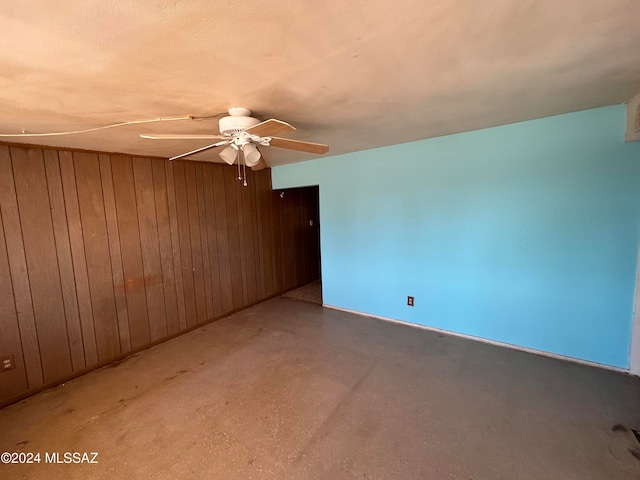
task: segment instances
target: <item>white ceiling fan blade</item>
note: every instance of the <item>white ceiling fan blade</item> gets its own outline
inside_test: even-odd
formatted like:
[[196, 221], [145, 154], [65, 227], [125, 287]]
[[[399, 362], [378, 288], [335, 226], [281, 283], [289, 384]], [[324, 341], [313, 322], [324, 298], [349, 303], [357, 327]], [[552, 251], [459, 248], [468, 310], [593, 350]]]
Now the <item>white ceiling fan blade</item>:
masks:
[[263, 122], [257, 124], [244, 130], [246, 132], [256, 136], [261, 137], [276, 135], [290, 132], [296, 130], [294, 127], [287, 123], [274, 119], [270, 119]]
[[305, 152], [319, 154], [323, 154], [329, 152], [329, 147], [328, 145], [282, 138], [272, 137], [269, 144], [271, 146]]
[[140, 138], [151, 139], [158, 139], [177, 140], [200, 139], [222, 139], [226, 137], [220, 135], [198, 134], [140, 134]]
[[204, 151], [209, 149], [228, 144], [229, 142], [230, 141], [226, 140], [225, 141], [205, 146], [177, 156], [172, 157], [168, 160], [172, 161], [175, 160]]

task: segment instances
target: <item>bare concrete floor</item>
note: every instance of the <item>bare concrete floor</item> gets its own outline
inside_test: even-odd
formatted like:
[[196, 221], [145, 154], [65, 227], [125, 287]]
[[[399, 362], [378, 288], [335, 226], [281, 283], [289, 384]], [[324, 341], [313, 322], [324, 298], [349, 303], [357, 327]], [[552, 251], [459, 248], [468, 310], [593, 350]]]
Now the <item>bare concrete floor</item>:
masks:
[[[117, 365], [103, 369], [0, 410], [0, 451], [41, 452], [41, 464], [0, 466], [0, 479], [192, 479], [498, 479], [627, 480], [640, 478], [640, 446], [629, 429], [640, 427], [640, 379], [633, 377], [325, 309], [313, 303], [280, 297], [141, 353]], [[98, 452], [97, 464], [45, 464], [44, 452], [85, 452]]]
[[286, 293], [283, 297], [307, 301], [323, 305], [322, 294], [322, 284], [321, 280], [317, 280], [298, 288]]

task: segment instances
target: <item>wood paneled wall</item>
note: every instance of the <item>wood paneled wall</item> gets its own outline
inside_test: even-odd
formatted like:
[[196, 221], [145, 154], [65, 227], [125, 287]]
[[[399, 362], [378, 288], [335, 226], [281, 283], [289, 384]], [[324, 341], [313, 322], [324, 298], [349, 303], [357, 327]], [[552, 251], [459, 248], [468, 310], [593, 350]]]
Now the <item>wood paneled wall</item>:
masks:
[[317, 189], [296, 189], [284, 193], [271, 191], [270, 170], [248, 173], [248, 188], [235, 179], [236, 169], [224, 165], [189, 162], [169, 162], [161, 159], [27, 147], [0, 145], [0, 356], [14, 354], [17, 367], [0, 374], [0, 404], [107, 363], [131, 352], [315, 279], [319, 278], [318, 209]]

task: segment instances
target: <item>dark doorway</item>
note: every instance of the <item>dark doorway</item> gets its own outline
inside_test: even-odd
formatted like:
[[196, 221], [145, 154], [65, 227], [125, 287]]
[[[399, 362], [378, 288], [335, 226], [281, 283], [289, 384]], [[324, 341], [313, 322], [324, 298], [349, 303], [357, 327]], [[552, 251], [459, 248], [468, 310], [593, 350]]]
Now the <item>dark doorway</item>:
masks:
[[[283, 222], [283, 232], [292, 232], [293, 238], [282, 237], [282, 259], [286, 263], [282, 273], [286, 276], [293, 275], [297, 278], [286, 278], [284, 283], [297, 286], [285, 296], [322, 304], [320, 236], [319, 197], [319, 186], [311, 186], [274, 191]], [[298, 258], [298, 264], [290, 263]], [[290, 221], [294, 225], [285, 225]]]

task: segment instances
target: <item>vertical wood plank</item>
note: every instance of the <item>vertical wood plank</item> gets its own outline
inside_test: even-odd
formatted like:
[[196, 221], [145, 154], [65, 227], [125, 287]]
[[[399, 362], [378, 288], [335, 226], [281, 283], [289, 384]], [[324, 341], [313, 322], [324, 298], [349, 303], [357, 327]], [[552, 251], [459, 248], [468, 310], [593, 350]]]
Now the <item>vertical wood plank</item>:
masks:
[[291, 288], [297, 286], [297, 279], [298, 241], [296, 229], [296, 204], [299, 198], [298, 191], [293, 189], [288, 192], [287, 212], [286, 221], [287, 235], [291, 242], [290, 246], [289, 255], [287, 255], [287, 270], [289, 277], [288, 286]]
[[209, 258], [211, 281], [211, 290], [209, 295], [211, 295], [213, 307], [213, 316], [218, 317], [223, 313], [223, 309], [221, 295], [220, 267], [218, 255], [217, 230], [217, 225], [215, 207], [214, 192], [213, 165], [203, 165], [204, 198], [205, 204], [206, 232], [209, 249]]
[[233, 168], [226, 168], [223, 170], [224, 174], [226, 201], [226, 213], [229, 243], [229, 253], [230, 263], [232, 304], [234, 309], [239, 308], [245, 303], [245, 290], [243, 286], [243, 279], [241, 253], [239, 225], [239, 219], [237, 197], [236, 191], [238, 182], [235, 176]]
[[[289, 221], [291, 213], [289, 208], [291, 196], [292, 196], [291, 190], [285, 192], [285, 197], [281, 199], [280, 205], [281, 221], [280, 227], [281, 231], [282, 246], [283, 250], [282, 255], [283, 281], [283, 289], [287, 290], [287, 289], [291, 288], [291, 271], [289, 258], [294, 255], [293, 243], [293, 239], [290, 234], [289, 225]], [[287, 252], [287, 245], [288, 247], [288, 255]]]
[[316, 280], [321, 278], [321, 264], [320, 241], [320, 214], [319, 210], [320, 200], [319, 186], [314, 188], [313, 208], [314, 228], [312, 233], [313, 237], [313, 262], [314, 260], [313, 269], [313, 276], [312, 280]]
[[252, 201], [255, 208], [252, 213], [254, 228], [254, 239], [255, 237], [254, 247], [256, 258], [258, 293], [259, 299], [264, 299], [266, 295], [265, 276], [265, 264], [263, 252], [264, 241], [263, 236], [263, 227], [262, 206], [260, 201], [261, 181], [261, 171], [253, 172], [252, 176], [253, 180], [251, 184], [252, 197]]
[[247, 255], [245, 242], [244, 225], [244, 209], [243, 204], [244, 198], [243, 191], [246, 187], [243, 188], [243, 183], [239, 181], [234, 182], [236, 201], [236, 210], [238, 230], [238, 244], [240, 263], [240, 271], [242, 283], [242, 306], [249, 304], [249, 294], [247, 272]]
[[222, 314], [233, 310], [232, 284], [230, 252], [227, 215], [227, 202], [225, 190], [225, 167], [221, 165], [212, 165], [214, 206], [216, 222], [216, 243], [218, 250], [218, 257]]
[[194, 285], [194, 271], [192, 253], [190, 224], [189, 219], [189, 213], [187, 203], [187, 186], [185, 182], [185, 162], [173, 162], [175, 192], [178, 226], [181, 254], [181, 263], [186, 320], [187, 328], [197, 324], [197, 320], [196, 299]]
[[28, 273], [45, 383], [66, 377], [72, 373], [71, 359], [57, 258], [42, 149], [11, 147], [11, 155], [19, 213], [22, 226], [24, 249]]
[[171, 237], [171, 250], [172, 254], [176, 301], [177, 305], [179, 330], [186, 329], [187, 325], [185, 307], [184, 287], [183, 282], [181, 254], [180, 239], [178, 224], [176, 200], [173, 163], [168, 161], [165, 165], [165, 170], [167, 185], [167, 197], [169, 220], [169, 224]]
[[252, 228], [252, 237], [251, 246], [253, 250], [254, 263], [253, 261], [255, 292], [255, 301], [259, 301], [264, 298], [264, 275], [263, 271], [264, 266], [261, 253], [261, 235], [260, 228], [261, 220], [258, 214], [258, 202], [257, 198], [259, 185], [257, 172], [251, 171], [251, 180], [249, 196], [251, 207], [248, 214]]
[[18, 322], [12, 286], [7, 252], [2, 217], [2, 212], [0, 208], [0, 332], [0, 352], [7, 354], [13, 354], [16, 366], [13, 370], [5, 371], [0, 382], [0, 402], [6, 401], [24, 392], [28, 389], [27, 377], [23, 355]]
[[276, 268], [274, 270], [274, 276], [276, 288], [277, 291], [284, 291], [284, 260], [283, 256], [282, 219], [282, 206], [283, 200], [281, 197], [282, 191], [274, 191], [271, 196], [272, 208], [272, 214], [273, 220], [272, 227], [274, 247], [273, 254], [273, 263]]
[[298, 266], [298, 276], [297, 283], [298, 285], [306, 283], [306, 277], [308, 274], [308, 268], [309, 262], [306, 255], [307, 245], [306, 241], [307, 237], [307, 229], [308, 225], [305, 225], [304, 220], [306, 212], [306, 206], [304, 203], [307, 198], [306, 190], [303, 190], [299, 201], [296, 206], [296, 230], [299, 241], [299, 250], [301, 262]]
[[289, 274], [289, 288], [298, 286], [298, 255], [300, 247], [299, 246], [299, 234], [297, 230], [297, 217], [296, 213], [297, 207], [300, 201], [300, 194], [298, 190], [292, 189], [289, 196], [287, 220], [287, 240], [290, 249], [287, 252], [287, 271]]
[[204, 194], [204, 186], [203, 169], [206, 165], [199, 163], [195, 165], [198, 203], [199, 224], [200, 236], [200, 242], [202, 250], [203, 277], [204, 285], [204, 293], [206, 309], [206, 319], [213, 319], [213, 299], [211, 291], [211, 276], [207, 230], [206, 208]]
[[8, 147], [0, 146], [0, 209], [2, 213], [5, 239], [13, 288], [25, 364], [29, 388], [34, 388], [43, 384], [44, 380], [36, 324], [33, 309], [30, 286], [24, 249], [22, 232], [16, 196], [10, 152]]
[[73, 153], [80, 209], [80, 213], [85, 243], [85, 252], [87, 264], [99, 362], [104, 362], [114, 358], [121, 352], [117, 318], [113, 278], [111, 267], [110, 251], [108, 241], [100, 169], [97, 154], [83, 153]]
[[84, 243], [77, 192], [75, 169], [71, 152], [65, 151], [59, 151], [60, 167], [69, 233], [70, 244], [74, 273], [80, 319], [85, 357], [85, 362], [88, 367], [98, 364], [98, 356], [94, 325], [86, 260], [84, 249]]
[[124, 283], [115, 285], [116, 291], [124, 292], [126, 299], [130, 334], [131, 348], [136, 349], [150, 342], [150, 335], [146, 296], [144, 286], [144, 276], [138, 219], [138, 213], [136, 207], [136, 196], [131, 158], [118, 155], [111, 155], [111, 162], [118, 228], [120, 240]]
[[159, 247], [158, 233], [152, 167], [150, 159], [136, 157], [132, 159], [136, 192], [136, 199], [144, 275], [143, 281], [146, 297], [151, 341], [155, 341], [167, 336], [167, 328], [162, 274]]
[[292, 210], [291, 207], [291, 202], [293, 195], [291, 190], [287, 191], [282, 203], [282, 220], [283, 242], [283, 247], [284, 287], [285, 289], [289, 289], [293, 287], [291, 262], [291, 258], [295, 258], [295, 240], [292, 234], [291, 223]]
[[38, 343], [38, 335], [31, 297], [31, 290], [24, 251], [24, 245], [22, 239], [22, 231], [13, 175], [13, 168], [11, 164], [11, 156], [8, 147], [0, 146], [0, 209], [2, 216], [8, 260], [16, 307], [26, 371], [29, 388], [34, 388], [44, 384], [44, 376], [42, 370], [42, 361], [40, 357], [40, 347]]
[[317, 203], [317, 187], [313, 187], [310, 194], [308, 216], [307, 220], [313, 220], [313, 225], [309, 226], [308, 231], [309, 253], [309, 282], [317, 279], [317, 257], [315, 253], [317, 250], [316, 243], [317, 219], [316, 205]]
[[165, 166], [166, 161], [155, 159], [152, 160], [153, 188], [155, 199], [159, 249], [162, 275], [163, 293], [165, 306], [167, 329], [167, 334], [174, 334], [180, 330], [177, 306], [175, 280], [173, 258], [171, 240], [171, 231], [169, 215]]
[[253, 196], [251, 190], [253, 187], [253, 171], [247, 170], [247, 186], [240, 186], [239, 192], [242, 199], [240, 212], [242, 229], [243, 257], [244, 261], [243, 268], [244, 276], [246, 287], [246, 296], [245, 305], [254, 303], [258, 301], [257, 286], [257, 259], [255, 253], [254, 238], [255, 220], [253, 216], [255, 209], [253, 202]]
[[207, 319], [206, 314], [206, 303], [204, 291], [203, 264], [203, 256], [200, 233], [198, 203], [197, 185], [195, 171], [195, 164], [192, 162], [185, 162], [185, 176], [189, 221], [191, 236], [192, 265], [193, 271], [197, 318], [197, 323], [202, 323]]
[[86, 366], [77, 294], [74, 275], [69, 234], [58, 154], [56, 150], [44, 150], [44, 162], [46, 173], [51, 211], [62, 293], [72, 365], [73, 372], [81, 370]]
[[269, 200], [269, 209], [271, 217], [271, 222], [269, 226], [273, 245], [273, 249], [271, 250], [271, 254], [273, 269], [273, 285], [275, 292], [280, 291], [280, 277], [282, 268], [279, 262], [279, 255], [278, 251], [280, 243], [279, 242], [279, 225], [278, 206], [277, 202], [279, 199], [279, 193], [272, 190], [269, 195], [268, 202]]
[[291, 260], [295, 260], [295, 240], [291, 226], [291, 221], [293, 213], [292, 204], [294, 193], [292, 189], [286, 192], [281, 204], [282, 222], [282, 236], [284, 251], [283, 250], [284, 290], [294, 287], [293, 272], [295, 267]]
[[295, 233], [297, 241], [298, 251], [299, 256], [295, 257], [300, 259], [300, 261], [296, 263], [296, 285], [300, 285], [306, 283], [306, 279], [309, 261], [306, 253], [307, 245], [306, 241], [307, 225], [305, 225], [304, 220], [306, 209], [307, 189], [301, 189], [299, 192], [299, 199], [295, 205], [295, 214], [294, 219]]
[[257, 176], [259, 184], [258, 193], [258, 208], [259, 224], [261, 232], [260, 244], [262, 248], [261, 254], [263, 267], [263, 274], [264, 296], [268, 297], [272, 295], [276, 292], [275, 283], [275, 272], [273, 259], [275, 248], [273, 241], [273, 233], [272, 229], [273, 221], [273, 216], [272, 199], [273, 195], [271, 190], [270, 169], [259, 171]]
[[106, 224], [111, 263], [119, 337], [121, 351], [126, 352], [132, 350], [131, 343], [129, 321], [126, 296], [124, 289], [124, 274], [122, 264], [122, 257], [114, 190], [113, 183], [113, 176], [111, 166], [111, 159], [109, 155], [100, 154], [98, 155], [103, 192]]

